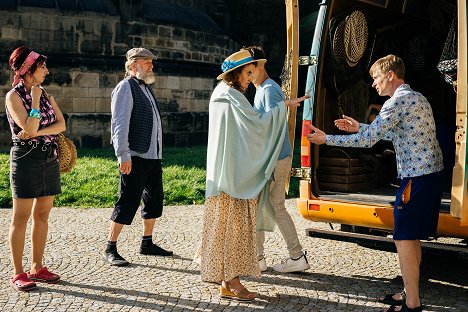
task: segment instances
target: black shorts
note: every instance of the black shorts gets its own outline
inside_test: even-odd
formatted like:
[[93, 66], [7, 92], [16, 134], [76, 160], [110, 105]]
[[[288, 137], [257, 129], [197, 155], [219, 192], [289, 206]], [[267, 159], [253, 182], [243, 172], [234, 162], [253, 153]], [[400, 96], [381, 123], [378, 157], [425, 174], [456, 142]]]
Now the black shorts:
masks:
[[163, 205], [163, 195], [162, 174], [161, 159], [145, 159], [138, 157], [132, 157], [132, 169], [129, 175], [120, 173], [119, 191], [120, 195], [110, 219], [116, 223], [130, 225], [142, 200], [143, 204], [141, 208], [141, 215], [143, 219], [149, 219], [158, 218], [162, 215]]
[[60, 194], [61, 192], [61, 183], [59, 162], [53, 147], [49, 144], [35, 141], [22, 141], [14, 144], [10, 150], [10, 180], [12, 195], [13, 198], [35, 198]]
[[402, 179], [400, 186], [397, 192], [394, 208], [394, 227], [393, 240], [420, 240], [435, 236], [437, 228], [440, 207], [442, 195], [442, 172], [438, 172], [422, 176]]

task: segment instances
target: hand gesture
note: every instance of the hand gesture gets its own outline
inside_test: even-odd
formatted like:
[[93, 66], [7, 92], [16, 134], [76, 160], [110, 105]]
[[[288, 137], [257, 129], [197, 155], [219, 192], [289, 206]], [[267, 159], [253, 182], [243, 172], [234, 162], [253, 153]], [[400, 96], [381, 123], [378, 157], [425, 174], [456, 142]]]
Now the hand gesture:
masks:
[[129, 161], [125, 161], [119, 164], [119, 169], [122, 174], [130, 174], [130, 173], [132, 169], [132, 160], [127, 160]]
[[289, 99], [288, 99], [284, 101], [286, 106], [289, 108], [298, 108], [296, 107], [300, 106], [300, 102], [304, 101], [306, 99], [310, 98], [310, 95], [307, 94], [299, 98]]
[[42, 89], [38, 86], [32, 86], [31, 89], [31, 96], [34, 100], [35, 98], [39, 99], [42, 94]]
[[308, 135], [307, 134], [307, 139], [312, 143], [316, 144], [317, 145], [325, 144], [326, 142], [326, 134], [321, 130], [312, 125], [310, 126], [312, 133]]
[[343, 131], [354, 133], [358, 132], [359, 128], [359, 122], [354, 119], [343, 114], [342, 117], [344, 118], [335, 120], [334, 123], [337, 128]]

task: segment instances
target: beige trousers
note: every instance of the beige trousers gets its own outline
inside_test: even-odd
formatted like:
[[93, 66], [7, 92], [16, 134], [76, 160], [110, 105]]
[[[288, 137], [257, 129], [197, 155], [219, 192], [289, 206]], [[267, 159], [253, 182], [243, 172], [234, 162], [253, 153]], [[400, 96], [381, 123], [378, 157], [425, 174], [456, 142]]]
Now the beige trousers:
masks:
[[[291, 217], [285, 207], [285, 183], [290, 174], [291, 165], [293, 157], [289, 156], [282, 159], [278, 160], [274, 171], [274, 181], [271, 182], [270, 189], [270, 200], [275, 212], [275, 221], [285, 241], [291, 258], [296, 259], [303, 256], [302, 247], [299, 241], [296, 229]], [[264, 251], [265, 231], [258, 231], [256, 236], [257, 258], [258, 260], [262, 259]]]

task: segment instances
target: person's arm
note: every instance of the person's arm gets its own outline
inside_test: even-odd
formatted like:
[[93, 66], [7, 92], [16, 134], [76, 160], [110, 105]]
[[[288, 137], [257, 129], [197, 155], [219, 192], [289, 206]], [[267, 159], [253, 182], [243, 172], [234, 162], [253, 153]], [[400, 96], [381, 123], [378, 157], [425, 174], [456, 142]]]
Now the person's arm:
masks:
[[130, 86], [128, 82], [118, 84], [112, 93], [111, 102], [111, 113], [112, 143], [120, 165], [124, 162], [131, 161], [131, 156], [128, 139], [129, 130], [131, 114], [133, 109], [133, 100]]
[[384, 105], [381, 111], [374, 121], [369, 125], [360, 124], [359, 130], [357, 133], [350, 135], [326, 135], [326, 144], [331, 146], [354, 147], [362, 147], [367, 148], [371, 147], [379, 141], [386, 138], [389, 131], [400, 121], [401, 117], [397, 114], [402, 110], [396, 106], [396, 99], [390, 98]]
[[[327, 143], [327, 135], [321, 130], [311, 125], [311, 133], [307, 137], [310, 142], [319, 145]], [[354, 132], [366, 131], [366, 130], [368, 126], [367, 124], [358, 123], [357, 126], [358, 130]], [[335, 120], [335, 124], [336, 126], [336, 122]], [[341, 127], [337, 126], [338, 127], [340, 128]], [[343, 129], [342, 129], [340, 130], [345, 130]]]
[[47, 94], [48, 99], [53, 108], [55, 116], [56, 116], [56, 121], [48, 126], [40, 129], [36, 132], [36, 136], [49, 135], [54, 134], [58, 134], [66, 130], [66, 125], [64, 117], [60, 109], [53, 96]]
[[284, 99], [282, 91], [272, 87], [266, 87], [264, 90], [264, 97], [263, 101], [264, 111], [268, 111], [275, 107], [282, 104], [279, 103], [284, 103], [285, 106], [291, 108], [297, 108], [303, 100], [310, 98], [309, 94], [298, 98], [288, 99]]
[[308, 140], [313, 143], [320, 142], [315, 144], [326, 144], [331, 146], [352, 147], [360, 147], [367, 148], [371, 147], [380, 140], [386, 138], [388, 133], [400, 120], [398, 115], [401, 110], [395, 106], [396, 100], [394, 99], [389, 99], [384, 105], [380, 113], [371, 125], [359, 124], [359, 129], [357, 133], [349, 135], [327, 135], [313, 126], [310, 128], [315, 132], [308, 136]]
[[311, 134], [309, 134], [307, 135], [307, 139], [312, 143], [316, 144], [317, 145], [321, 145], [326, 143], [326, 137], [327, 135], [321, 130], [312, 125], [310, 126], [311, 130]]
[[360, 126], [359, 122], [352, 118], [343, 114], [342, 116], [343, 118], [335, 120], [334, 123], [337, 128], [343, 131], [345, 131], [351, 133], [355, 133], [359, 131], [360, 130]]
[[[17, 125], [23, 130], [22, 133], [26, 133], [26, 135], [20, 135], [20, 139], [26, 139], [30, 137], [35, 136], [40, 124], [40, 119], [36, 118], [29, 117], [29, 116], [21, 98], [15, 91], [9, 91], [6, 96], [6, 105], [9, 112], [12, 118]], [[31, 91], [32, 101], [32, 108], [38, 110], [39, 110], [39, 101], [42, 90], [37, 87], [33, 87]]]
[[298, 98], [288, 99], [284, 100], [285, 104], [288, 108], [295, 108], [299, 107], [301, 102], [311, 97], [307, 94], [303, 96]]
[[264, 111], [267, 112], [279, 105], [283, 105], [284, 99], [282, 93], [270, 86], [265, 88], [264, 89], [264, 93], [261, 105]]

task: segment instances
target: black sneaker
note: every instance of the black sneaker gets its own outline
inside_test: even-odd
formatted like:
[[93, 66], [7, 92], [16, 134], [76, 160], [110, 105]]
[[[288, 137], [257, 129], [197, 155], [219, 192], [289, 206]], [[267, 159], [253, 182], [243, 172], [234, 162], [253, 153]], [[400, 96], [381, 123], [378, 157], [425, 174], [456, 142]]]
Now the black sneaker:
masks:
[[129, 265], [129, 262], [126, 260], [116, 252], [107, 252], [105, 251], [103, 255], [103, 259], [108, 262], [111, 266], [118, 266], [120, 267]]
[[140, 254], [147, 255], [166, 256], [172, 256], [174, 252], [166, 250], [160, 247], [155, 244], [151, 244], [153, 245], [145, 246], [141, 246], [140, 250]]

